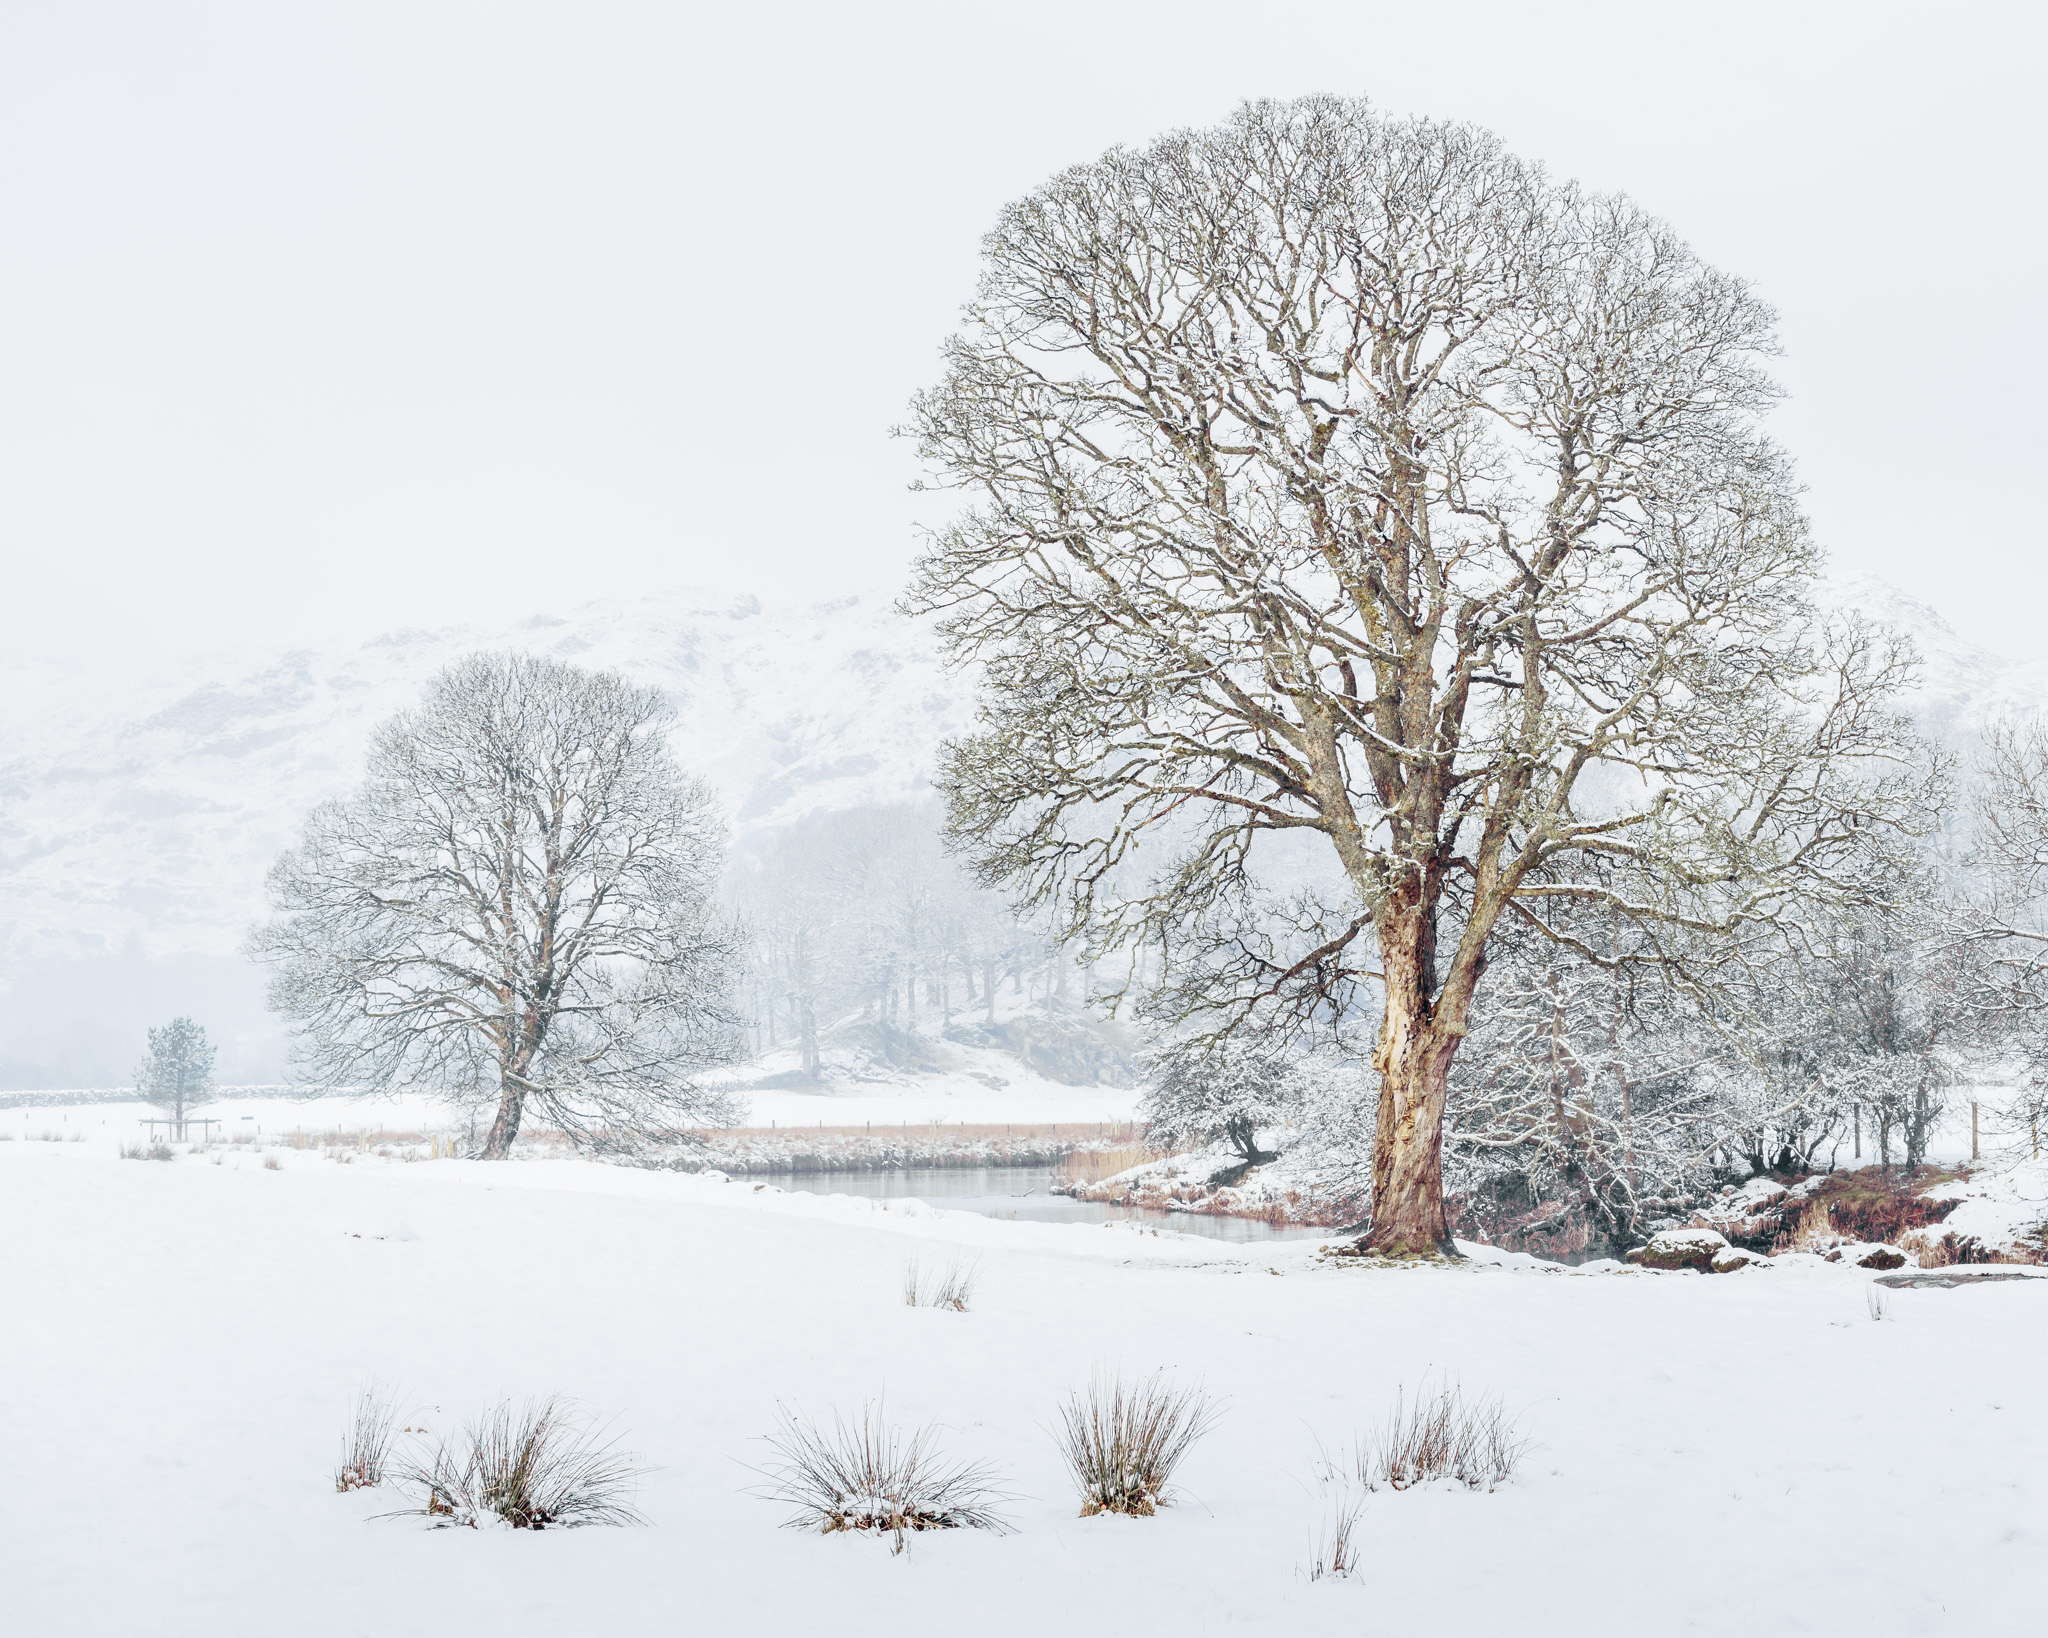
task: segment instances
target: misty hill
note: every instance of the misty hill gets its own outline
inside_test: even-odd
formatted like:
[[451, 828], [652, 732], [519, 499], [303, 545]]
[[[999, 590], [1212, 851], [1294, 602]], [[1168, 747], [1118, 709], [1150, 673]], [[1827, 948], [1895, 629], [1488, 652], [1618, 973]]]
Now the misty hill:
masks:
[[1983, 649], [1960, 637], [1933, 607], [1872, 576], [1837, 576], [1825, 589], [1825, 600], [1836, 608], [1858, 610], [1909, 635], [1921, 659], [1921, 682], [1910, 703], [1924, 732], [1966, 754], [1983, 725], [2003, 715], [2032, 715], [2048, 698], [2048, 659], [2011, 660]]
[[85, 655], [64, 675], [11, 676], [8, 691], [19, 701], [0, 733], [0, 1085], [82, 1085], [124, 1078], [144, 1019], [185, 1009], [213, 1022], [224, 1078], [271, 1079], [283, 1069], [275, 1030], [260, 1010], [260, 979], [235, 952], [263, 910], [263, 874], [313, 805], [354, 788], [371, 727], [415, 700], [427, 679], [454, 657], [481, 648], [518, 648], [617, 671], [666, 690], [679, 708], [673, 743], [681, 760], [720, 790], [739, 835], [827, 810], [906, 799], [926, 789], [939, 739], [966, 724], [965, 690], [939, 668], [929, 630], [901, 619], [881, 593], [811, 604], [679, 593], [606, 599], [506, 626], [391, 632], [355, 647], [259, 654], [233, 664], [196, 662], [135, 687], [112, 686]]
[[[682, 760], [717, 786], [742, 837], [819, 813], [913, 797], [926, 788], [938, 742], [968, 723], [967, 688], [938, 665], [931, 632], [896, 615], [885, 592], [814, 604], [677, 593], [612, 598], [505, 626], [392, 632], [356, 646], [253, 654], [234, 662], [194, 661], [135, 686], [116, 684], [85, 654], [65, 673], [6, 674], [11, 710], [0, 732], [0, 1087], [120, 1084], [130, 1069], [144, 1023], [187, 1010], [207, 1020], [221, 1046], [223, 1078], [268, 1081], [284, 1074], [279, 1035], [260, 1007], [260, 979], [235, 952], [261, 911], [263, 873], [313, 804], [353, 788], [370, 728], [416, 698], [425, 680], [454, 657], [481, 647], [514, 647], [614, 669], [667, 690], [680, 708], [674, 743]], [[1916, 708], [1932, 733], [1961, 744], [1993, 713], [2033, 710], [2048, 684], [2048, 663], [2008, 661], [1965, 642], [1933, 610], [1875, 579], [1839, 579], [1829, 599], [1904, 628], [1926, 661]]]

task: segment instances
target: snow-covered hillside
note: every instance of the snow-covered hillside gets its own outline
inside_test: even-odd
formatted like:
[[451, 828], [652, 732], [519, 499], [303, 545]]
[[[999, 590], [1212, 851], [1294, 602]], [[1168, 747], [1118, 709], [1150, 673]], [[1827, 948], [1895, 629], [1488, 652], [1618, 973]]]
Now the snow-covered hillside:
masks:
[[1921, 660], [1920, 684], [1909, 702], [1924, 731], [1965, 751], [1982, 725], [2003, 715], [2033, 714], [2048, 700], [2048, 657], [2007, 658], [1982, 649], [1960, 637], [1935, 609], [1874, 576], [1837, 576], [1825, 589], [1825, 601], [1835, 608], [1859, 611], [1910, 636]]
[[17, 669], [5, 678], [12, 709], [0, 731], [0, 986], [0, 1084], [82, 1084], [123, 1074], [144, 1013], [194, 1009], [226, 1040], [222, 1074], [265, 1079], [279, 1067], [275, 1035], [260, 1013], [258, 979], [235, 952], [262, 907], [263, 874], [312, 806], [355, 785], [370, 728], [416, 699], [427, 678], [457, 656], [480, 648], [515, 647], [615, 669], [666, 689], [677, 704], [676, 751], [719, 790], [740, 833], [826, 810], [913, 797], [926, 787], [939, 739], [966, 723], [967, 689], [940, 669], [929, 630], [900, 618], [883, 592], [822, 603], [673, 593], [605, 599], [504, 627], [390, 632], [355, 647], [194, 662], [136, 685], [115, 680], [85, 654], [66, 671]]
[[195, 665], [114, 697], [94, 685], [88, 659], [69, 677], [41, 676], [0, 740], [0, 849], [8, 880], [4, 960], [9, 966], [117, 949], [135, 932], [154, 954], [231, 951], [260, 907], [262, 874], [310, 807], [355, 785], [369, 729], [416, 698], [428, 677], [456, 657], [480, 648], [519, 648], [612, 669], [667, 690], [680, 710], [674, 742], [683, 760], [714, 782], [739, 827], [773, 824], [821, 809], [909, 797], [924, 786], [938, 739], [963, 721], [962, 688], [940, 674], [928, 631], [898, 617], [881, 594], [775, 607], [679, 594], [604, 600], [503, 628], [389, 632], [353, 648], [272, 654], [226, 670]]

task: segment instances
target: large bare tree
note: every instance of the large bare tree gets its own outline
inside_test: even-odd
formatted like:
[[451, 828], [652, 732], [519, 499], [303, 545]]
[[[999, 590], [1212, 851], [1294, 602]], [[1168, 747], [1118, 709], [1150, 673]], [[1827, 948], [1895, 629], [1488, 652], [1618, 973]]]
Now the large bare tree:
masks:
[[[1786, 457], [1764, 436], [1772, 314], [1629, 201], [1554, 183], [1472, 127], [1382, 118], [1358, 100], [1248, 104], [1229, 123], [1073, 168], [1007, 210], [985, 242], [981, 287], [948, 351], [944, 383], [916, 400], [913, 428], [935, 479], [970, 498], [924, 553], [908, 604], [938, 617], [953, 656], [981, 668], [981, 728], [946, 754], [952, 830], [989, 880], [1047, 906], [1095, 952], [1148, 940], [1168, 950], [1181, 1012], [1229, 1030], [1264, 1008], [1305, 1009], [1361, 981], [1382, 999], [1369, 1251], [1450, 1256], [1439, 1157], [1447, 1084], [1500, 919], [1547, 898], [1605, 903], [1638, 930], [1631, 959], [1660, 960], [1659, 925], [1702, 934], [1793, 917], [1808, 895], [1844, 892], [1843, 866], [1912, 803], [1900, 722], [1883, 702], [1908, 660], [1861, 627], [1817, 627], [1804, 596], [1817, 562]], [[1259, 901], [1260, 862], [1288, 832], [1323, 838], [1336, 891], [1298, 891], [1284, 917]], [[1568, 919], [1531, 917], [1533, 931], [1570, 940]]]
[[503, 1158], [529, 1115], [584, 1140], [610, 1144], [734, 1119], [728, 1098], [694, 1082], [696, 1072], [731, 1060], [739, 1045], [730, 998], [737, 945], [711, 902], [723, 855], [723, 826], [707, 787], [679, 771], [665, 746], [669, 709], [658, 692], [540, 657], [484, 652], [453, 664], [429, 686], [423, 703], [375, 732], [361, 791], [312, 812], [300, 845], [277, 860], [268, 885], [277, 916], [254, 936], [252, 953], [275, 966], [270, 1004], [292, 1022], [311, 1073], [331, 1084], [432, 1088], [460, 1101], [495, 1104], [483, 1157]]

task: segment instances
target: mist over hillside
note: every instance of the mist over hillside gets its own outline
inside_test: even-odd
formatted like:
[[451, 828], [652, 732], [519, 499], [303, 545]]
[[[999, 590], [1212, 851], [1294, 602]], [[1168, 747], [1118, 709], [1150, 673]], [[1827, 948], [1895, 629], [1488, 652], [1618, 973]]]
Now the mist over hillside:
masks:
[[273, 1080], [285, 1071], [281, 1037], [261, 1005], [262, 977], [237, 953], [245, 933], [264, 912], [263, 875], [313, 805], [354, 788], [371, 728], [416, 700], [425, 681], [455, 657], [480, 648], [514, 648], [614, 670], [666, 690], [678, 707], [673, 741], [680, 761], [716, 787], [739, 837], [826, 810], [901, 800], [926, 790], [938, 741], [967, 722], [966, 689], [941, 671], [930, 632], [899, 617], [885, 592], [809, 604], [680, 592], [607, 598], [506, 626], [393, 631], [351, 648], [255, 653], [237, 663], [196, 662], [134, 686], [111, 683], [92, 656], [8, 679], [15, 708], [0, 731], [0, 1087], [107, 1084], [126, 1080], [146, 1023], [183, 1010], [205, 1019], [220, 1046], [222, 1079]]
[[[740, 839], [819, 813], [913, 798], [927, 789], [938, 742], [970, 721], [969, 686], [940, 667], [931, 630], [902, 619], [882, 591], [821, 603], [676, 591], [606, 598], [508, 625], [391, 631], [358, 645], [193, 662], [135, 684], [115, 680], [97, 656], [6, 676], [11, 710], [0, 734], [0, 1088], [125, 1083], [147, 1024], [184, 1011], [203, 1019], [222, 1048], [219, 1073], [227, 1081], [275, 1081], [286, 1073], [282, 1036], [262, 1007], [262, 978], [237, 952], [247, 929], [263, 912], [263, 874], [312, 806], [353, 788], [371, 727], [415, 700], [427, 678], [456, 656], [480, 648], [518, 648], [611, 669], [666, 689], [677, 704], [676, 753], [719, 790]], [[1962, 641], [1934, 610], [1874, 578], [1840, 577], [1826, 599], [1902, 628], [1925, 662], [1914, 707], [1929, 732], [1963, 749], [1983, 721], [2002, 712], [2032, 712], [2048, 682], [2048, 661], [2010, 661]]]

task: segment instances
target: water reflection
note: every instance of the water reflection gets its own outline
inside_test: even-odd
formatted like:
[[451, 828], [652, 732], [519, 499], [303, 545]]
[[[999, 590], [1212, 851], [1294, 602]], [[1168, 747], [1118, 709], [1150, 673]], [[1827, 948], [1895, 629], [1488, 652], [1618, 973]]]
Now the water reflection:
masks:
[[875, 1199], [917, 1199], [950, 1209], [1021, 1221], [1093, 1223], [1129, 1218], [1166, 1231], [1179, 1231], [1239, 1243], [1335, 1236], [1330, 1229], [1277, 1226], [1253, 1219], [1186, 1212], [1168, 1212], [1078, 1201], [1048, 1192], [1054, 1175], [1050, 1166], [1013, 1166], [980, 1168], [913, 1167], [889, 1170], [776, 1175], [763, 1178], [787, 1190], [823, 1195], [842, 1194]]

